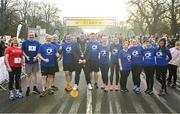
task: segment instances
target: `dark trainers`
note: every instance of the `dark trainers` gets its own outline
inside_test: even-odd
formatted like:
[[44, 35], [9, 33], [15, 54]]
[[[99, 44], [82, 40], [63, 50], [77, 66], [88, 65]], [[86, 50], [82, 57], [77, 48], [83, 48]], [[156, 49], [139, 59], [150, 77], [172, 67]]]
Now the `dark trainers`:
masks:
[[26, 94], [26, 96], [29, 96], [30, 92], [30, 87], [27, 87]]
[[53, 85], [52, 87], [51, 85], [52, 90], [57, 91], [59, 88]]
[[97, 90], [99, 88], [97, 83], [95, 83], [94, 86]]
[[154, 94], [153, 93], [153, 91], [151, 90], [147, 93], [150, 95]]
[[172, 88], [176, 88], [176, 84], [172, 84], [171, 88], [172, 86]]
[[49, 95], [53, 95], [54, 93], [55, 92], [51, 89], [48, 89], [48, 93]]
[[148, 88], [147, 90], [146, 88], [145, 93], [148, 94], [150, 90]]
[[40, 97], [43, 97], [47, 95], [48, 93], [48, 91], [46, 89], [44, 92], [43, 90], [40, 94]]
[[162, 91], [161, 89], [158, 95], [161, 96], [165, 95], [165, 90], [162, 89]]
[[38, 90], [36, 86], [34, 86], [33, 89], [32, 93], [36, 94], [40, 94], [40, 91]]

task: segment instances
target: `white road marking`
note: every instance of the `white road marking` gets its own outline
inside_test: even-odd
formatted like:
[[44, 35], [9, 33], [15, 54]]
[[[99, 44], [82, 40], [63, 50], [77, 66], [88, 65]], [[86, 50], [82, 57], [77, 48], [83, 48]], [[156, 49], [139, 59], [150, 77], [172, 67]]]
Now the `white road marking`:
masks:
[[87, 91], [87, 103], [86, 107], [87, 105], [86, 110], [86, 114], [92, 114], [92, 91], [88, 90]]

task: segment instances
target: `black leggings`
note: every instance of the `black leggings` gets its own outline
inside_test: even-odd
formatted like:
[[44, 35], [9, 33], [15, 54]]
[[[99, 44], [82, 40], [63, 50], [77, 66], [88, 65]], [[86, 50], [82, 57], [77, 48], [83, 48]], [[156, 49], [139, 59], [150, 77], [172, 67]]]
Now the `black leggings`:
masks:
[[13, 71], [9, 72], [9, 90], [13, 90], [14, 88], [13, 89], [14, 83], [14, 77], [15, 79], [15, 86], [16, 90], [19, 89], [20, 89], [20, 80], [21, 72], [21, 68], [11, 68], [12, 70]]
[[147, 90], [151, 90], [152, 91], [153, 90], [154, 80], [155, 66], [147, 66], [149, 67], [144, 67], [144, 70], [146, 77]]
[[177, 85], [176, 84], [177, 76], [177, 69], [178, 67], [174, 65], [170, 64], [168, 66], [169, 73], [168, 82], [172, 83], [171, 82], [172, 77], [173, 75], [173, 84]]
[[75, 84], [77, 84], [78, 86], [79, 83], [81, 70], [83, 69], [85, 76], [87, 84], [91, 83], [90, 78], [90, 66], [88, 61], [85, 65], [81, 65], [77, 63], [75, 67], [76, 67], [75, 70], [76, 68], [75, 75]]
[[161, 85], [162, 85], [162, 89], [166, 89], [166, 78], [167, 70], [167, 66], [157, 66], [156, 69], [156, 78]]
[[109, 68], [109, 64], [100, 64], [100, 68], [102, 76], [102, 80], [104, 84], [108, 85], [108, 74]]
[[119, 81], [119, 64], [117, 63], [111, 63], [111, 64], [110, 68], [111, 66], [110, 70], [111, 68], [110, 81], [111, 86], [113, 83], [114, 71], [115, 69], [116, 77], [116, 85], [118, 85]]
[[130, 73], [130, 70], [123, 70], [125, 71], [120, 71], [121, 75], [120, 81], [121, 89], [123, 90], [128, 89], [126, 87], [127, 83], [127, 79]]
[[132, 65], [132, 76], [134, 85], [137, 85], [135, 86], [140, 87], [141, 79], [140, 80], [140, 75], [142, 70], [142, 66], [138, 65]]

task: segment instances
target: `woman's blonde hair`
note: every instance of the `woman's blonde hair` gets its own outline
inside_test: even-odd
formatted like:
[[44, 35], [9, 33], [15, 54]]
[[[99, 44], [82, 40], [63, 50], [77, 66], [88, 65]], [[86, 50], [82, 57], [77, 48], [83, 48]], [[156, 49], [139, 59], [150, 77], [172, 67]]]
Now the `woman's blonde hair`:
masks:
[[9, 42], [9, 46], [12, 47], [14, 43], [15, 44], [16, 43], [19, 47], [19, 42], [16, 37], [14, 37], [10, 39]]

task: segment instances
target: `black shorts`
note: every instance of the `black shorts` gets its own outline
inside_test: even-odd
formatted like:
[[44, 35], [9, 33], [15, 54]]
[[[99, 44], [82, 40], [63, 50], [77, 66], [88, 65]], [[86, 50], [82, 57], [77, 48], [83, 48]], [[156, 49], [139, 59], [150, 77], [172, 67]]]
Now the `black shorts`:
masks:
[[99, 72], [99, 61], [94, 61], [90, 60], [90, 72]]
[[55, 66], [51, 67], [42, 67], [41, 65], [41, 72], [42, 76], [55, 75], [56, 70]]
[[54, 67], [55, 71], [55, 72], [59, 72], [59, 67], [58, 62], [56, 62]]
[[76, 64], [72, 63], [67, 64], [63, 63], [63, 71], [68, 71], [72, 72], [75, 71], [75, 65]]

